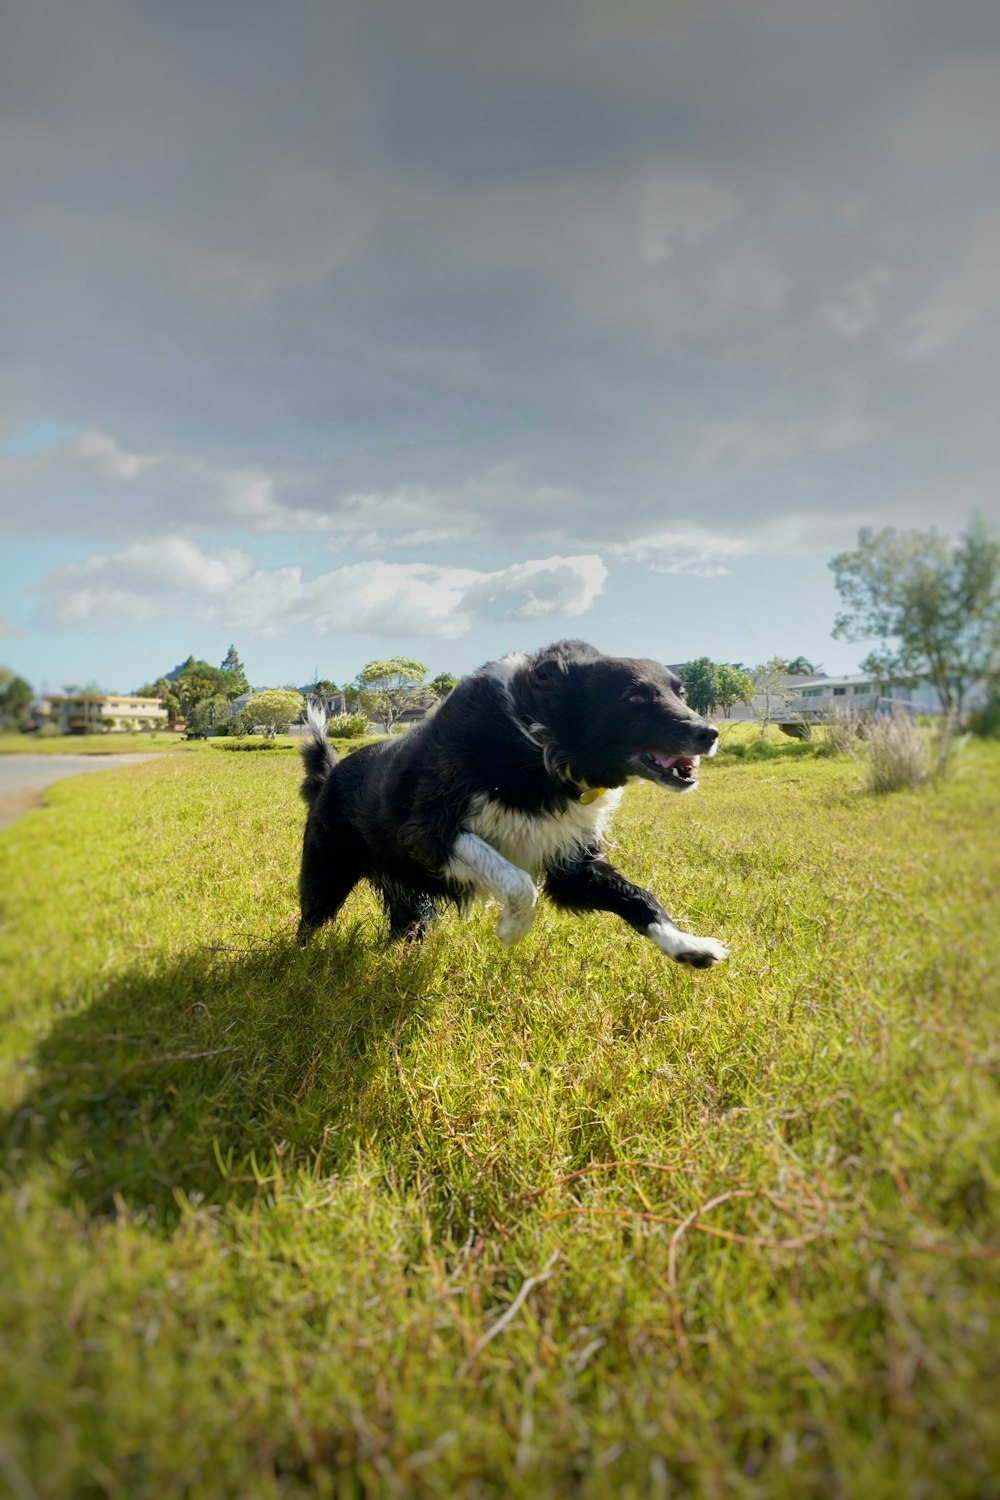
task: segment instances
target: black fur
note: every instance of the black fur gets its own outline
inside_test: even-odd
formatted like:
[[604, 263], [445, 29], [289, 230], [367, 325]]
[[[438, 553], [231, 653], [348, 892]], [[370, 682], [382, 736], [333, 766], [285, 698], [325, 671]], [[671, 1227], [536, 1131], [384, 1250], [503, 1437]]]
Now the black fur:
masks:
[[[714, 751], [718, 731], [687, 707], [678, 678], [652, 661], [606, 657], [580, 641], [563, 641], [532, 655], [490, 664], [459, 682], [434, 715], [402, 736], [367, 746], [336, 763], [320, 727], [303, 752], [306, 775], [301, 792], [310, 809], [305, 830], [300, 881], [300, 940], [334, 916], [357, 881], [367, 878], [383, 899], [393, 936], [420, 935], [441, 900], [464, 905], [473, 891], [448, 870], [457, 838], [484, 802], [537, 818], [557, 818], [591, 789], [619, 787], [636, 774], [677, 790], [687, 790], [697, 777], [689, 758]], [[640, 932], [669, 919], [660, 904], [605, 862], [597, 839], [585, 838], [534, 873], [556, 904], [572, 910], [612, 910]], [[719, 956], [691, 950], [680, 960], [705, 967]], [[667, 757], [681, 758], [681, 765], [663, 766]]]

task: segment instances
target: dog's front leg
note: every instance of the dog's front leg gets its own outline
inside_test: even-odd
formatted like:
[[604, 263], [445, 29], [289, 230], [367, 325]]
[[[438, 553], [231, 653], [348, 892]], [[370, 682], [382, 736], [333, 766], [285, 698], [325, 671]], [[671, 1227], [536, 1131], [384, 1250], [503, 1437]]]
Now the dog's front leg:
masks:
[[694, 936], [679, 929], [653, 895], [628, 880], [608, 862], [590, 854], [571, 864], [558, 866], [546, 876], [546, 890], [557, 905], [574, 911], [603, 910], [615, 913], [674, 960], [698, 968], [707, 968], [726, 957], [729, 950], [715, 939]]
[[511, 946], [525, 936], [531, 928], [538, 891], [530, 876], [507, 860], [480, 837], [464, 830], [456, 838], [446, 870], [447, 874], [460, 882], [469, 883], [499, 899], [503, 906], [497, 927], [498, 936], [503, 946]]

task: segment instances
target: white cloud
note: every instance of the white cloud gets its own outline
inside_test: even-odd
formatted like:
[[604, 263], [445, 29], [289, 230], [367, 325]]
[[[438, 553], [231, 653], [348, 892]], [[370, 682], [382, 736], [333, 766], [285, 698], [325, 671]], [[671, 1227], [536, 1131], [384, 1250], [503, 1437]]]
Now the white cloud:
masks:
[[49, 575], [42, 588], [47, 611], [59, 626], [77, 626], [119, 615], [138, 623], [173, 616], [229, 626], [260, 635], [273, 635], [294, 624], [309, 623], [319, 635], [366, 634], [456, 638], [466, 633], [478, 619], [568, 618], [585, 612], [603, 588], [607, 572], [599, 556], [583, 555], [530, 560], [492, 573], [421, 563], [362, 562], [347, 565], [309, 579], [298, 566], [261, 569], [243, 547], [204, 548], [186, 538], [166, 537], [69, 564]]
[[704, 527], [689, 526], [655, 531], [632, 542], [614, 545], [607, 550], [620, 561], [646, 563], [653, 572], [714, 577], [729, 573], [729, 562], [756, 550], [744, 537], [712, 533]]
[[157, 460], [126, 452], [110, 435], [91, 428], [75, 437], [69, 445], [69, 450], [84, 460], [91, 460], [101, 473], [111, 478], [123, 480], [134, 479]]
[[137, 543], [115, 554], [99, 553], [66, 565], [49, 575], [42, 586], [47, 604], [59, 625], [76, 626], [113, 615], [121, 615], [138, 623], [157, 619], [163, 613], [176, 613], [187, 606], [198, 619], [211, 619], [222, 601], [235, 597], [254, 572], [253, 558], [241, 548], [229, 547], [207, 551], [184, 537], [165, 537], [149, 542]]
[[35, 452], [0, 454], [0, 509], [8, 534], [49, 534], [54, 527], [72, 534], [106, 539], [118, 535], [159, 534], [165, 526], [264, 533], [315, 533], [330, 529], [335, 520], [329, 509], [287, 506], [277, 497], [275, 476], [253, 466], [228, 464], [185, 451], [130, 452], [112, 434], [94, 428]]
[[501, 529], [510, 537], [573, 532], [565, 518], [586, 514], [587, 499], [571, 488], [524, 483], [513, 463], [503, 463], [450, 485], [404, 484], [389, 490], [347, 494], [336, 503], [336, 538], [331, 545], [340, 546], [347, 535], [362, 537], [367, 545], [383, 543], [392, 535], [392, 545], [423, 545], [441, 540], [460, 541]]
[[255, 193], [259, 206], [251, 234], [224, 210], [206, 216], [196, 235], [177, 241], [172, 247], [184, 285], [197, 297], [214, 307], [242, 309], [265, 302], [280, 290], [308, 288], [333, 276], [363, 246], [373, 219], [368, 186], [352, 177], [340, 177], [289, 154], [277, 160], [260, 160], [255, 169]]
[[936, 168], [951, 166], [971, 158], [986, 156], [1000, 150], [1000, 64], [994, 59], [969, 59], [950, 66], [940, 72], [919, 101], [909, 110], [894, 135], [893, 144], [900, 157], [916, 167]]
[[885, 268], [879, 267], [850, 281], [822, 304], [821, 313], [824, 322], [843, 338], [853, 340], [868, 332], [876, 323], [880, 296], [891, 282], [891, 275]]
[[994, 310], [1000, 303], [1000, 210], [992, 214], [980, 228], [959, 265], [914, 320], [914, 330], [906, 348], [907, 354], [918, 360], [929, 359], [943, 351], [971, 325]]
[[644, 262], [651, 265], [666, 261], [678, 245], [695, 246], [712, 237], [737, 217], [739, 201], [729, 189], [705, 177], [684, 177], [661, 174], [651, 178], [645, 185], [641, 197], [638, 220], [638, 239], [640, 255]]
[[555, 538], [585, 530], [589, 498], [568, 487], [524, 482], [513, 463], [498, 464], [449, 484], [402, 483], [391, 488], [340, 493], [331, 463], [255, 465], [228, 463], [185, 451], [129, 451], [108, 432], [93, 429], [32, 453], [0, 453], [0, 513], [9, 535], [48, 535], [54, 530], [101, 541], [142, 536], [215, 531], [249, 534], [327, 535], [329, 550], [337, 552], [349, 546], [364, 552], [443, 545], [502, 534], [508, 539]]
[[762, 472], [783, 470], [791, 465], [823, 455], [844, 452], [861, 446], [874, 435], [874, 423], [846, 409], [832, 412], [823, 420], [766, 422], [751, 417], [706, 423], [694, 447], [691, 468], [691, 480], [731, 486]]
[[888, 524], [890, 518], [844, 510], [836, 514], [791, 512], [762, 521], [748, 521], [746, 525], [723, 531], [695, 524], [654, 530], [632, 541], [607, 547], [608, 555], [619, 562], [645, 563], [652, 571], [665, 574], [716, 577], [728, 574], [733, 563], [754, 557], [823, 558], [854, 543], [859, 527], [871, 524]]
[[517, 564], [495, 573], [481, 575], [465, 592], [461, 607], [480, 618], [500, 618], [536, 619], [577, 616], [586, 612], [603, 589], [608, 572], [600, 557], [591, 554], [572, 557], [554, 557]]

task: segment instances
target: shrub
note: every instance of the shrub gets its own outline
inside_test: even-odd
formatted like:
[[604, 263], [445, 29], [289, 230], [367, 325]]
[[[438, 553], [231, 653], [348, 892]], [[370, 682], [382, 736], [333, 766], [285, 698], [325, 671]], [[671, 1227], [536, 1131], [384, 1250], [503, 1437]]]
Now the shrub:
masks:
[[222, 750], [229, 751], [269, 751], [279, 748], [273, 739], [263, 738], [240, 739], [240, 738], [227, 737], [216, 747]]
[[355, 739], [364, 736], [367, 730], [368, 722], [366, 715], [362, 713], [344, 713], [331, 717], [327, 722], [327, 732], [330, 737], [349, 739]]
[[223, 733], [229, 736], [239, 736], [251, 734], [255, 727], [253, 716], [249, 714], [245, 707], [232, 715], [228, 721], [223, 721], [217, 728], [217, 732]]
[[978, 737], [1000, 738], [1000, 690], [994, 689], [981, 707], [970, 712], [967, 722], [970, 732]]
[[817, 753], [824, 755], [849, 754], [853, 752], [858, 736], [862, 733], [864, 721], [861, 715], [849, 705], [838, 704], [833, 709], [824, 726], [825, 733]]
[[955, 719], [947, 717], [928, 727], [898, 708], [890, 714], [876, 716], [865, 728], [860, 760], [865, 789], [876, 794], [917, 787], [944, 778], [952, 770], [958, 742]]

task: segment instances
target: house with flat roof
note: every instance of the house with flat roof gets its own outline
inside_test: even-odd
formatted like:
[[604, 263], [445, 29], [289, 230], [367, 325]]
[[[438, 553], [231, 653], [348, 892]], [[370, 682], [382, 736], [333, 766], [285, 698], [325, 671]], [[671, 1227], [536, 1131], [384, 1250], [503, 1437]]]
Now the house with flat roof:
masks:
[[86, 692], [73, 695], [46, 695], [37, 705], [35, 718], [40, 722], [54, 723], [61, 733], [115, 732], [166, 727], [168, 716], [166, 707], [158, 697], [116, 693]]
[[[819, 677], [799, 683], [789, 707], [794, 713], [808, 721], [822, 720], [838, 709], [849, 709], [857, 714], [902, 712], [913, 715], [938, 715], [945, 712], [937, 689], [928, 681], [919, 681], [912, 685], [886, 684], [869, 674], [858, 673], [839, 677]], [[974, 706], [971, 700], [966, 706]]]

